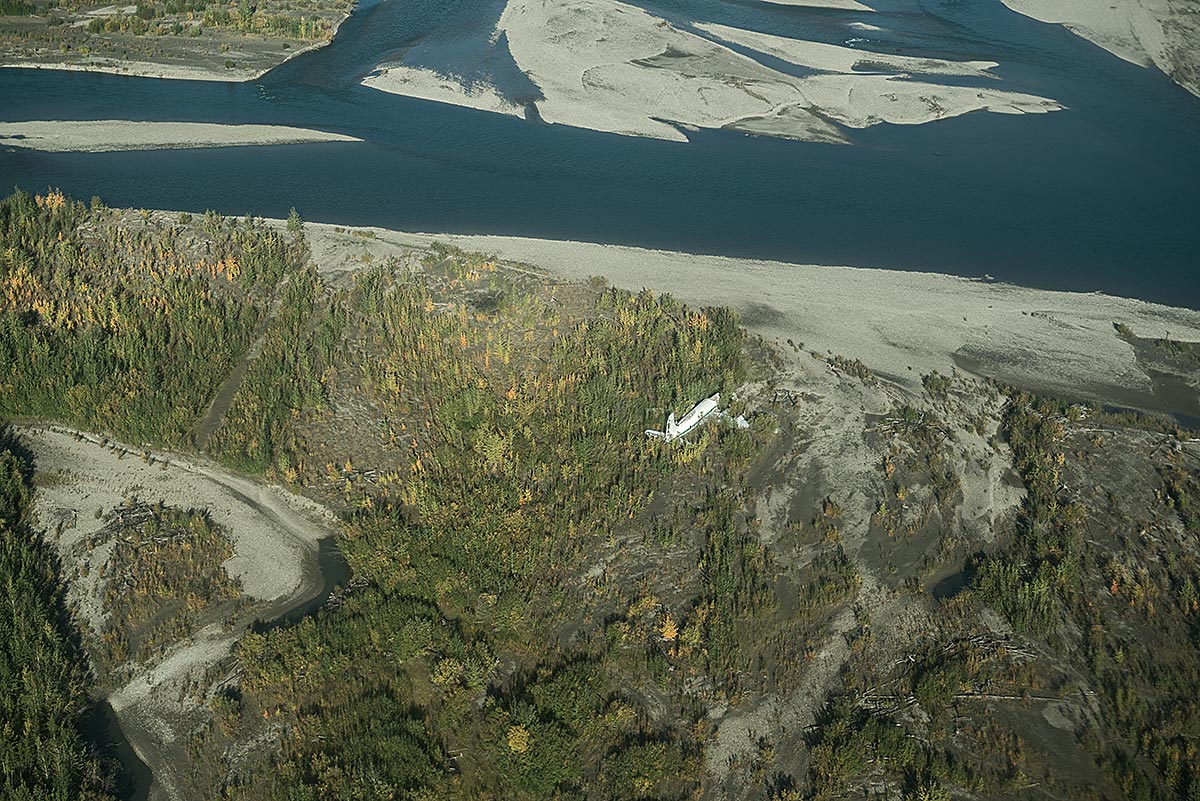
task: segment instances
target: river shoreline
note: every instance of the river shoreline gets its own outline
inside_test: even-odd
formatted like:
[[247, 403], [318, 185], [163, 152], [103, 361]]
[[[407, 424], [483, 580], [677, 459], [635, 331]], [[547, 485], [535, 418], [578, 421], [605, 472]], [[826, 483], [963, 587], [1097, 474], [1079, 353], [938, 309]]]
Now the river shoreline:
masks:
[[1049, 394], [1187, 418], [1200, 418], [1200, 389], [1190, 399], [1156, 392], [1155, 376], [1138, 366], [1134, 348], [1116, 334], [1114, 323], [1126, 325], [1138, 335], [1200, 342], [1200, 311], [1101, 294], [1043, 290], [935, 273], [810, 265], [681, 253], [613, 245], [516, 237], [407, 233], [370, 227], [367, 238], [330, 225], [309, 223], [306, 228], [317, 266], [328, 281], [343, 280], [368, 253], [374, 259], [427, 247], [436, 241], [522, 263], [569, 281], [598, 276], [629, 290], [649, 289], [700, 306], [725, 305], [737, 311], [748, 330], [780, 348], [794, 347], [858, 359], [877, 373], [911, 388], [919, 388], [922, 376], [935, 370], [947, 375], [956, 370]]

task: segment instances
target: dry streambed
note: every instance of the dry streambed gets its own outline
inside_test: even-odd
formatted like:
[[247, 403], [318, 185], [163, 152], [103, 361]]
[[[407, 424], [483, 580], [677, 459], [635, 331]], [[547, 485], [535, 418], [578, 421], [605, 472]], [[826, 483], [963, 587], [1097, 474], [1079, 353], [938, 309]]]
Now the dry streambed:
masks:
[[[133, 449], [94, 435], [56, 427], [24, 427], [17, 430], [33, 455], [39, 485], [35, 506], [38, 521], [52, 534], [68, 575], [92, 556], [85, 545], [131, 497], [144, 504], [202, 510], [228, 534], [235, 554], [222, 564], [229, 577], [240, 583], [243, 602], [232, 620], [210, 621], [167, 648], [161, 658], [128, 667], [125, 682], [113, 690], [108, 699], [135, 751], [154, 774], [151, 799], [180, 798], [178, 772], [186, 763], [185, 744], [190, 733], [210, 716], [205, 700], [197, 697], [191, 688], [228, 656], [238, 636], [254, 619], [276, 617], [308, 601], [321, 590], [323, 583], [318, 564], [319, 541], [331, 536], [331, 515], [322, 507], [284, 491], [235, 476], [206, 461]], [[106, 613], [102, 603], [104, 582], [98, 571], [90, 571], [70, 584], [68, 599], [78, 607], [80, 620], [94, 632], [101, 631]]]

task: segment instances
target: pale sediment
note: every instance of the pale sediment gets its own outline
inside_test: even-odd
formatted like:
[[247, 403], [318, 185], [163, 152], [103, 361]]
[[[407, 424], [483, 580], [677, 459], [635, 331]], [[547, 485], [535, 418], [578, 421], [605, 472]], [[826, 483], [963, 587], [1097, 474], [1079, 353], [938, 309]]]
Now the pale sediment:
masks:
[[140, 122], [119, 120], [55, 121], [0, 122], [0, 147], [15, 147], [54, 152], [80, 151], [93, 152], [157, 149], [291, 144], [311, 142], [356, 142], [361, 140], [345, 135], [279, 125], [235, 125], [188, 122]]
[[1089, 0], [1002, 0], [1010, 9], [1042, 22], [1059, 24], [1081, 37], [1125, 60], [1144, 67], [1156, 67], [1193, 94], [1200, 95], [1200, 19], [1195, 3], [1184, 0], [1112, 0], [1108, 2], [1093, 2]]
[[826, 9], [871, 12], [876, 10], [856, 0], [763, 0], [763, 2], [775, 5]]
[[222, 70], [202, 66], [100, 58], [71, 62], [19, 62], [0, 64], [0, 69], [28, 69], [103, 73], [139, 77], [146, 77], [173, 80], [213, 81], [234, 83], [250, 81], [259, 78], [268, 70], [260, 69], [232, 68]]
[[514, 116], [524, 116], [524, 108], [504, 98], [494, 86], [486, 83], [468, 83], [459, 76], [437, 72], [432, 69], [399, 65], [385, 68], [363, 80], [362, 85], [385, 92]]
[[[844, 127], [859, 128], [881, 123], [918, 124], [975, 111], [1022, 113], [1053, 111], [1062, 107], [1052, 100], [1020, 93], [910, 79], [914, 75], [996, 79], [991, 61], [964, 61], [881, 54], [700, 22], [684, 30], [640, 8], [615, 0], [509, 0], [492, 35], [492, 47], [503, 41], [503, 54], [538, 90], [530, 101], [542, 121], [624, 135], [686, 142], [688, 130], [723, 128], [776, 137], [835, 143], [848, 142]], [[365, 81], [368, 86], [420, 98], [517, 116], [525, 109], [492, 86], [412, 63], [387, 69]], [[807, 68], [815, 74], [799, 76], [769, 66], [754, 53]]]

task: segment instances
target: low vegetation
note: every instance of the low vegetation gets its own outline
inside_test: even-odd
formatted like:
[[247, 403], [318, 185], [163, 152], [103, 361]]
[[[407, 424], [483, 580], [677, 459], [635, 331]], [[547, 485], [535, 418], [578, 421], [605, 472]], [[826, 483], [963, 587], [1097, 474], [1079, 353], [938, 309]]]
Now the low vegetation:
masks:
[[108, 616], [100, 640], [103, 663], [109, 670], [129, 660], [140, 662], [156, 654], [164, 646], [179, 639], [195, 629], [200, 613], [240, 595], [238, 584], [230, 579], [221, 565], [235, 553], [221, 530], [202, 513], [129, 503], [114, 513], [102, 535], [92, 538], [88, 544], [94, 546], [110, 536], [114, 545], [109, 557], [100, 569], [105, 580], [104, 609]]

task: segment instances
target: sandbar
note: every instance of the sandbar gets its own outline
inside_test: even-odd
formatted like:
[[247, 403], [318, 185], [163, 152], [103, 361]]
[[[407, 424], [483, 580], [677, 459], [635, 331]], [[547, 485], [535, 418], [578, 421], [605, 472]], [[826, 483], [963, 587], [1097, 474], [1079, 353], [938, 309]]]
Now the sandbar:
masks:
[[[916, 79], [910, 76], [947, 76], [996, 80], [993, 61], [963, 61], [872, 53], [858, 49], [777, 36], [715, 24], [698, 23], [683, 29], [641, 8], [616, 0], [508, 0], [494, 31], [491, 45], [504, 41], [505, 54], [538, 90], [529, 103], [541, 121], [622, 135], [686, 142], [691, 130], [726, 129], [764, 136], [839, 144], [849, 143], [846, 128], [860, 128], [881, 123], [920, 124], [971, 112], [1038, 113], [1062, 109], [1054, 100], [1020, 93]], [[388, 68], [363, 81], [368, 86], [408, 96], [517, 116], [526, 112], [489, 85], [415, 65]], [[818, 74], [800, 75], [774, 68], [768, 58], [782, 60]]]
[[102, 152], [178, 148], [241, 146], [319, 142], [357, 142], [361, 140], [350, 136], [294, 127], [273, 125], [236, 125], [189, 122], [140, 122], [120, 120], [97, 120], [93, 121], [35, 121], [0, 123], [0, 147], [14, 147], [52, 152]]

